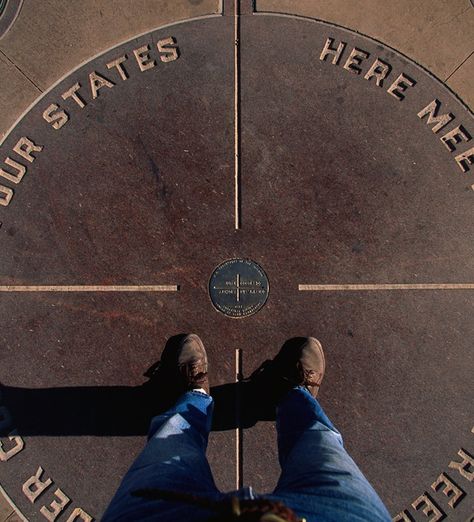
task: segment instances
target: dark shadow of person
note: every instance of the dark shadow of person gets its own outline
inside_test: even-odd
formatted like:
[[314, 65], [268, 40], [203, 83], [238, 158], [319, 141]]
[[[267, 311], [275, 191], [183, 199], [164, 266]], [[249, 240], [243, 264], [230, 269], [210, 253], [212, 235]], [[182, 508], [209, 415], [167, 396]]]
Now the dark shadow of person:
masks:
[[[169, 392], [170, 388], [169, 373], [162, 370], [176, 361], [176, 347], [184, 333], [168, 339], [160, 359], [143, 374], [149, 380], [139, 386], [116, 386], [62, 387], [35, 389], [0, 385], [0, 435], [4, 436], [15, 429], [19, 435], [50, 436], [85, 435], [106, 436], [134, 436], [146, 434], [152, 417], [167, 410], [177, 400]], [[211, 394], [215, 402], [212, 430], [219, 431], [250, 427], [260, 420], [273, 420], [275, 416], [275, 404], [288, 385], [280, 380], [281, 369], [294, 367], [299, 356], [297, 347], [301, 344], [301, 338], [294, 338], [287, 341], [274, 359], [265, 361], [250, 377], [241, 381], [212, 387]]]

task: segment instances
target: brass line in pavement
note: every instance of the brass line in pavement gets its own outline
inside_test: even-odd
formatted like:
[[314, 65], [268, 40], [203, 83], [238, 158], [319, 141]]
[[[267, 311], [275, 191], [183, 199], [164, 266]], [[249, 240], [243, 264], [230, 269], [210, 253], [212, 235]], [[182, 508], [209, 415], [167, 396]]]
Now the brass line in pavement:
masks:
[[316, 284], [301, 284], [297, 287], [301, 291], [369, 291], [404, 290], [474, 290], [474, 283], [461, 283], [457, 284], [447, 283], [435, 283], [425, 284], [421, 283], [419, 284]]
[[236, 410], [236, 424], [237, 424], [235, 436], [236, 452], [236, 472], [235, 481], [236, 489], [239, 489], [243, 487], [243, 432], [241, 424], [241, 418], [240, 414], [241, 406], [241, 382], [243, 377], [242, 370], [242, 349], [235, 349], [235, 369], [236, 371], [235, 380], [237, 388], [236, 395], [236, 402], [235, 406]]
[[0, 292], [176, 292], [180, 289], [178, 285], [68, 285], [64, 286], [58, 285], [5, 285], [0, 287]]
[[240, 36], [239, 3], [240, 0], [234, 0], [234, 206], [235, 228], [237, 230], [241, 228], [240, 207], [240, 160], [239, 156], [240, 144], [240, 113], [239, 100], [240, 96], [239, 92], [240, 84], [240, 61], [239, 50], [240, 44], [239, 40]]

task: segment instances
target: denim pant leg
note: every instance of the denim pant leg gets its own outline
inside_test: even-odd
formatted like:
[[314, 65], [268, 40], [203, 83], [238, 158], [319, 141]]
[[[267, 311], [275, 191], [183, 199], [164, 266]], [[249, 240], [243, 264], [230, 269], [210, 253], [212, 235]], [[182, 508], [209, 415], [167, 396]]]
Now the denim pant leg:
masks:
[[332, 424], [315, 398], [303, 387], [296, 387], [288, 393], [277, 409], [277, 427], [279, 456], [282, 472], [276, 488], [271, 498], [276, 498], [282, 501], [308, 522], [380, 521], [389, 522], [391, 517], [377, 494], [344, 448], [341, 435]]
[[203, 509], [181, 503], [177, 503], [158, 500], [148, 500], [131, 496], [130, 491], [153, 488], [198, 494], [216, 498], [220, 495], [215, 485], [209, 465], [205, 454], [212, 420], [213, 401], [209, 395], [198, 391], [191, 391], [184, 394], [173, 407], [165, 413], [157, 416], [152, 419], [148, 436], [148, 442], [123, 479], [103, 517], [102, 521], [134, 521], [154, 520], [158, 521], [185, 520], [189, 522], [206, 520], [210, 513]]

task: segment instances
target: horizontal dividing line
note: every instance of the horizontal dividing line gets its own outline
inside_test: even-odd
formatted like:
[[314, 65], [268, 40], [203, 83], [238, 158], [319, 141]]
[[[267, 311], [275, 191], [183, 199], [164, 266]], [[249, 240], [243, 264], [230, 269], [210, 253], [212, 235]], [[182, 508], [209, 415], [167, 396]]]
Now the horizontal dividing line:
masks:
[[19, 285], [7, 285], [5, 286], [0, 286], [0, 292], [84, 292], [176, 292], [180, 289], [178, 285], [73, 285], [67, 286], [53, 285], [49, 286], [45, 285]]
[[443, 283], [439, 284], [433, 283], [435, 284], [332, 284], [322, 285], [300, 284], [298, 287], [300, 291], [369, 291], [404, 290], [474, 290], [474, 283], [447, 284]]

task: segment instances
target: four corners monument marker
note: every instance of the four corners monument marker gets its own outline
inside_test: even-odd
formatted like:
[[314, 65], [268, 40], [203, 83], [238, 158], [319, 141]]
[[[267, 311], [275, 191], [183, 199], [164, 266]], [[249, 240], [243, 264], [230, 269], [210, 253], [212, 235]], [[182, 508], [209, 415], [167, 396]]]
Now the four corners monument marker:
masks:
[[[133, 416], [143, 371], [157, 359], [167, 337], [182, 331], [197, 331], [208, 347], [215, 385], [234, 381], [237, 373], [250, 374], [264, 359], [272, 357], [285, 339], [294, 335], [318, 335], [326, 348], [328, 369], [321, 400], [345, 437], [352, 454], [398, 520], [442, 519], [465, 520], [472, 512], [473, 485], [472, 310], [474, 302], [472, 149], [473, 116], [441, 82], [394, 50], [351, 31], [311, 19], [247, 12], [237, 18], [231, 13], [174, 24], [135, 38], [83, 64], [46, 92], [8, 134], [1, 146], [0, 176], [2, 355], [0, 481], [6, 493], [29, 520], [87, 520], [100, 517], [122, 476], [142, 446], [147, 426]], [[262, 421], [251, 428], [216, 431], [211, 437], [209, 455], [219, 486], [229, 490], [244, 482], [263, 492], [274, 486], [278, 471], [271, 425]], [[117, 416], [116, 422], [100, 422], [104, 404]], [[242, 353], [243, 366], [234, 367], [235, 352]]]

